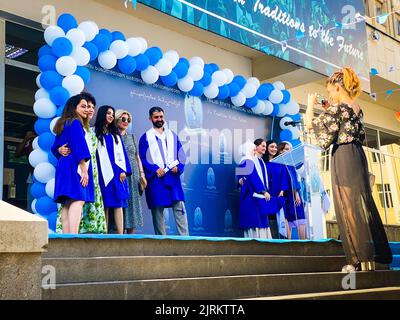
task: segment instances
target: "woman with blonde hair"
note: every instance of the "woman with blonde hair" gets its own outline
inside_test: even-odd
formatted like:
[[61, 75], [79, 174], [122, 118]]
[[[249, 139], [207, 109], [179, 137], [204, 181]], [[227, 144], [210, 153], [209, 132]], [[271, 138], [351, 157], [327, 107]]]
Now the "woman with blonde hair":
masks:
[[392, 255], [381, 219], [373, 198], [369, 180], [368, 165], [366, 157], [362, 147], [365, 137], [365, 132], [363, 124], [363, 113], [356, 101], [361, 92], [360, 81], [352, 68], [343, 68], [332, 75], [327, 81], [327, 89], [329, 96], [329, 102], [322, 102], [322, 107], [326, 110], [318, 117], [314, 119], [314, 108], [317, 102], [317, 94], [308, 95], [308, 105], [306, 113], [306, 124], [307, 128], [314, 131], [319, 145], [325, 149], [333, 144], [331, 173], [332, 179], [332, 189], [337, 220], [343, 247], [346, 257], [347, 265], [343, 267], [342, 272], [350, 272], [356, 270], [375, 270], [375, 262], [389, 265], [392, 261]]
[[132, 175], [127, 178], [129, 186], [130, 196], [128, 199], [128, 204], [126, 208], [124, 208], [124, 227], [128, 234], [133, 234], [136, 229], [143, 226], [143, 218], [140, 197], [147, 184], [142, 165], [138, 152], [137, 141], [135, 135], [127, 133], [129, 124], [132, 123], [132, 116], [128, 111], [120, 109], [116, 111], [115, 118], [115, 122], [127, 151], [128, 156], [131, 168], [132, 168]]

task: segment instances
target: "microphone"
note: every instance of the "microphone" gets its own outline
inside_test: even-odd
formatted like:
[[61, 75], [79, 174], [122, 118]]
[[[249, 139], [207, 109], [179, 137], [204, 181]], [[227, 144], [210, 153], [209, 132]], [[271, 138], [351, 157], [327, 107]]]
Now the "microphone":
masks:
[[285, 123], [284, 121], [284, 126], [292, 126], [294, 127], [298, 124], [302, 123], [302, 121], [286, 121]]

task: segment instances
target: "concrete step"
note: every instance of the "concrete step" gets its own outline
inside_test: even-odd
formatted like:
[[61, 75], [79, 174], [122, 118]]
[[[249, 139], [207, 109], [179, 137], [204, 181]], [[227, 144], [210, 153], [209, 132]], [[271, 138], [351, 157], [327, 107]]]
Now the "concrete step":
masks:
[[[113, 299], [164, 300], [207, 299], [211, 300], [226, 299], [236, 299], [310, 293], [339, 291], [343, 289], [342, 284], [345, 274], [338, 272], [322, 273], [278, 274], [214, 277], [142, 280], [126, 281], [96, 282], [92, 283], [85, 282], [70, 284], [58, 284], [54, 290], [42, 290], [42, 299], [47, 300], [80, 299], [86, 300], [99, 299]], [[400, 271], [375, 271], [373, 272], [358, 272], [351, 276], [355, 276], [356, 290], [383, 287], [400, 287]]]
[[333, 272], [340, 271], [345, 262], [345, 258], [340, 256], [323, 257], [301, 256], [281, 256], [240, 255], [236, 256], [178, 256], [172, 257], [164, 256], [112, 257], [66, 258], [44, 258], [41, 264], [54, 266], [56, 270], [56, 280], [58, 284], [88, 282], [121, 281], [159, 279], [205, 277], [245, 275], [294, 273], [323, 272]]
[[248, 239], [235, 239], [217, 238], [213, 239], [198, 237], [186, 238], [172, 237], [142, 236], [136, 236], [114, 237], [110, 236], [98, 237], [92, 237], [88, 236], [65, 238], [54, 235], [49, 236], [48, 252], [43, 255], [44, 258], [91, 257], [138, 256], [178, 256], [233, 255], [269, 255], [302, 256], [342, 256], [344, 255], [341, 243], [335, 240], [319, 242], [305, 241], [278, 241], [270, 240], [264, 241]]
[[266, 297], [251, 299], [249, 300], [400, 300], [400, 287], [386, 287], [382, 288], [378, 288], [357, 290], [338, 291], [330, 292], [315, 293], [292, 295], [277, 296], [271, 297]]

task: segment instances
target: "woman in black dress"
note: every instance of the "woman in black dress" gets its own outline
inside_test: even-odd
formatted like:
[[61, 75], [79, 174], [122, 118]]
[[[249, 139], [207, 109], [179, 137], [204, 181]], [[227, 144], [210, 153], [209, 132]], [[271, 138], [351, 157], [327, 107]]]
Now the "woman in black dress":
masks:
[[322, 148], [326, 149], [333, 144], [331, 173], [332, 181], [332, 189], [338, 226], [347, 262], [341, 271], [348, 272], [356, 270], [375, 270], [375, 262], [389, 265], [392, 261], [392, 255], [381, 219], [373, 198], [369, 180], [368, 163], [362, 147], [365, 137], [363, 122], [363, 113], [356, 101], [361, 92], [360, 82], [354, 71], [350, 68], [344, 68], [334, 73], [327, 81], [327, 89], [329, 96], [329, 102], [323, 102], [324, 111], [319, 117], [314, 118], [314, 107], [317, 102], [317, 94], [310, 94], [308, 98], [308, 106], [306, 114], [306, 125], [309, 130], [314, 130], [318, 143]]

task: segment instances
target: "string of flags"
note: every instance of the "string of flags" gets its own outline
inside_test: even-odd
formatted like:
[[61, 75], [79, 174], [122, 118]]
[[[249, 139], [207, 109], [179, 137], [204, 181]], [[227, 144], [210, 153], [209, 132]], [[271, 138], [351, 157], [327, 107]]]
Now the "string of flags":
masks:
[[132, 5], [133, 9], [135, 9], [136, 11], [137, 0], [125, 0], [125, 4], [124, 2], [125, 8], [128, 8], [128, 3], [130, 2]]

